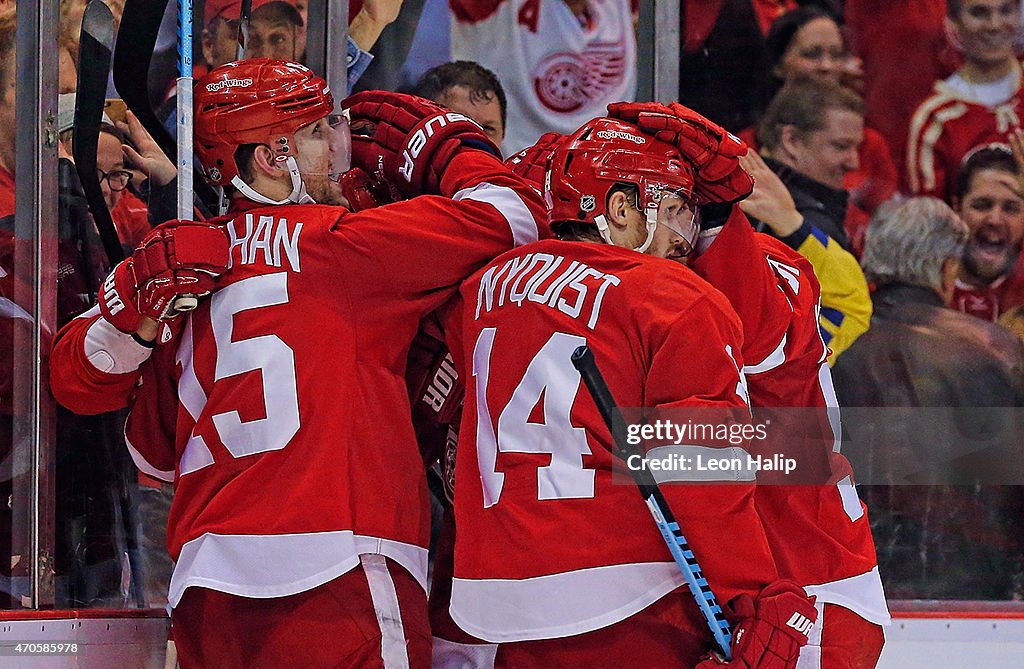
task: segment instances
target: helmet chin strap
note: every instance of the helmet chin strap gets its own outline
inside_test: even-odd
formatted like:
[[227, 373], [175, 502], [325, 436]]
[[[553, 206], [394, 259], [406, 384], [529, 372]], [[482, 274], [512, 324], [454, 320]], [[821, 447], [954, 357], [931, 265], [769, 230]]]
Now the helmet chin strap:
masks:
[[231, 182], [234, 187], [247, 198], [257, 203], [269, 205], [300, 204], [315, 204], [315, 200], [306, 192], [306, 187], [302, 179], [296, 162], [293, 156], [288, 156], [284, 162], [288, 169], [292, 187], [291, 193], [283, 200], [275, 201], [261, 194], [248, 185], [238, 176], [233, 177]]
[[[645, 213], [647, 234], [644, 242], [633, 250], [640, 253], [645, 253], [652, 243], [658, 223], [657, 218], [657, 208], [651, 209], [649, 207]], [[609, 226], [607, 220], [604, 215], [599, 215], [595, 217], [594, 221], [602, 238], [607, 244], [616, 245], [611, 239]]]

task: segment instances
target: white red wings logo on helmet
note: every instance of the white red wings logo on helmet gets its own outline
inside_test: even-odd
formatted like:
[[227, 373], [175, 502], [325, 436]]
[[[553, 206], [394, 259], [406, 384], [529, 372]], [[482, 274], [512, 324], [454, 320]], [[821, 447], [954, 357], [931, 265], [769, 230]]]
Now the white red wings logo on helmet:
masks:
[[229, 87], [238, 87], [240, 88], [252, 86], [254, 80], [250, 78], [245, 78], [243, 79], [228, 79], [207, 84], [206, 88], [208, 92], [216, 92]]
[[622, 139], [633, 142], [639, 145], [647, 144], [647, 138], [631, 134], [623, 131], [602, 130], [595, 133], [598, 138], [607, 140], [612, 139]]

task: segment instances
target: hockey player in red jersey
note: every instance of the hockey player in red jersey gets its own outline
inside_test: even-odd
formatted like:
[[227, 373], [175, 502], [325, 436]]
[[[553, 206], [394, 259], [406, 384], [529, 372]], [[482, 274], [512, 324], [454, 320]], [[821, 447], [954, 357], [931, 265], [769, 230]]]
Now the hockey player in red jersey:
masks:
[[[688, 256], [697, 237], [691, 167], [676, 148], [649, 138], [628, 123], [597, 118], [562, 143], [552, 159], [548, 192], [553, 229], [562, 240], [541, 242], [500, 256], [462, 285], [459, 313], [448, 321], [455, 363], [467, 371], [454, 500], [457, 532], [450, 610], [453, 621], [469, 634], [497, 646], [473, 648], [475, 666], [522, 667], [582, 666], [605, 667], [719, 666], [716, 659], [700, 660], [712, 648], [708, 629], [635, 488], [612, 483], [612, 441], [568, 356], [585, 342], [606, 365], [604, 372], [621, 405], [654, 409], [728, 407], [745, 412], [740, 323], [724, 298], [682, 265], [664, 259]], [[727, 604], [737, 630], [732, 667], [793, 667], [806, 637], [794, 620], [815, 619], [814, 606], [795, 584], [779, 581], [753, 501], [753, 486], [739, 485], [671, 485], [663, 488], [718, 598]]]
[[741, 319], [744, 335], [743, 358], [751, 405], [757, 409], [768, 409], [806, 437], [820, 425], [821, 433], [809, 435], [811, 444], [829, 450], [831, 475], [828, 485], [757, 485], [756, 506], [764, 522], [770, 547], [782, 576], [796, 581], [817, 598], [818, 620], [801, 655], [800, 669], [867, 669], [875, 666], [883, 644], [882, 628], [889, 620], [866, 511], [855, 490], [849, 465], [839, 453], [839, 427], [837, 403], [826, 358], [827, 350], [818, 329], [819, 287], [810, 264], [802, 256], [770, 236], [754, 232], [740, 208], [727, 203], [736, 198], [720, 185], [722, 176], [735, 167], [724, 152], [716, 152], [701, 136], [725, 136], [723, 131], [679, 104], [624, 103], [610, 106], [609, 114], [636, 122], [647, 132], [675, 144], [697, 161], [698, 184], [704, 174], [713, 183], [703, 191], [701, 240], [690, 267], [724, 294]]
[[[100, 306], [61, 331], [53, 353], [52, 389], [59, 402], [83, 414], [131, 405], [126, 434], [135, 461], [147, 473], [176, 482], [167, 540], [176, 564], [170, 588], [174, 632], [182, 668], [289, 667], [300, 658], [303, 667], [429, 667], [431, 654], [425, 595], [428, 526], [427, 491], [413, 434], [403, 378], [408, 347], [421, 318], [450, 297], [460, 281], [502, 251], [537, 239], [544, 206], [534, 191], [502, 165], [479, 126], [420, 98], [376, 91], [358, 94], [345, 102], [359, 136], [351, 140], [324, 81], [299, 64], [251, 59], [217, 68], [196, 84], [196, 147], [210, 180], [234, 189], [231, 212], [213, 226], [181, 222], [160, 228], [111, 275]], [[346, 207], [339, 176], [348, 169], [349, 155], [357, 165], [374, 171], [410, 201], [353, 213]], [[214, 293], [186, 318], [166, 319], [164, 306], [177, 296], [212, 289], [210, 274], [222, 273]]]

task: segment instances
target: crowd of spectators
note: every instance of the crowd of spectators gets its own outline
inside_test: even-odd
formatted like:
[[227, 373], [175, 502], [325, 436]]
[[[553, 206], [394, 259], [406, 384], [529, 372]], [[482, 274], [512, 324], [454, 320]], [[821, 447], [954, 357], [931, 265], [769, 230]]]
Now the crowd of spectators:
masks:
[[[680, 100], [745, 139], [751, 149], [743, 165], [755, 178], [755, 192], [741, 206], [757, 226], [808, 258], [821, 285], [820, 331], [831, 352], [840, 400], [850, 406], [1020, 406], [1024, 401], [1024, 325], [1024, 160], [1021, 3], [1017, 0], [707, 0], [682, 2]], [[536, 142], [546, 132], [566, 133], [605, 111], [607, 103], [635, 99], [637, 80], [636, 0], [536, 0], [438, 1], [349, 0], [348, 84], [400, 86], [476, 119], [507, 156]], [[143, 587], [138, 565], [159, 564], [160, 541], [147, 533], [166, 510], [169, 487], [127, 473], [116, 415], [86, 419], [62, 412], [58, 417], [57, 480], [68, 512], [58, 528], [57, 574], [67, 576], [60, 605], [88, 606], [116, 602], [161, 603], [158, 585]], [[947, 589], [925, 587], [933, 578], [913, 566], [935, 554], [934, 567], [956, 561], [960, 553], [920, 537], [951, 536], [976, 508], [987, 508], [996, 542], [979, 548], [976, 570], [1024, 571], [1020, 542], [1002, 541], [1010, 531], [1006, 514], [1024, 505], [1005, 489], [973, 493], [949, 486], [933, 492], [963, 511], [921, 519], [921, 499], [888, 487], [872, 488], [868, 508], [879, 507], [877, 527], [883, 578], [897, 596], [1012, 599], [1024, 595], [1019, 580], [996, 584], [967, 575]], [[105, 118], [97, 154], [98, 177], [123, 245], [130, 248], [156, 223], [174, 215], [175, 167], [130, 111], [123, 119]], [[15, 148], [14, 0], [0, 0], [0, 358], [4, 379], [14, 378], [14, 333], [24, 319], [13, 288], [27, 270], [14, 266], [13, 235]], [[94, 303], [99, 279], [108, 269], [71, 170], [62, 170], [58, 315], [53, 330]], [[254, 0], [245, 56], [303, 60], [307, 42], [306, 0]], [[238, 0], [197, 1], [197, 75], [237, 57]], [[88, 0], [60, 0], [60, 69], [62, 161], [69, 159], [81, 17]], [[11, 383], [0, 382], [0, 478], [5, 498], [18, 471], [9, 458], [14, 415]], [[173, 129], [173, 70], [153, 70], [150, 89], [167, 92], [157, 104]], [[411, 43], [448, 43], [449, 62], [427, 63], [407, 56]], [[82, 469], [72, 451], [83, 438], [102, 442], [107, 456]], [[0, 575], [13, 604], [20, 596], [17, 561]], [[153, 498], [141, 524], [134, 509], [142, 497]], [[119, 23], [125, 0], [105, 0]], [[8, 529], [0, 554], [17, 554]], [[388, 72], [367, 70], [377, 53], [387, 66]]]

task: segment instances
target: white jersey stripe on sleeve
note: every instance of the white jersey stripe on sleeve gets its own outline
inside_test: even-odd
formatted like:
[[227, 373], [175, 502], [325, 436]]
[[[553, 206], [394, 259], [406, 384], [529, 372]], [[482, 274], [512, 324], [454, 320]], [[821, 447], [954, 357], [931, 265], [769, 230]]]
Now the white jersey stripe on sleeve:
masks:
[[840, 453], [841, 447], [842, 437], [839, 402], [834, 388], [829, 367], [827, 363], [822, 363], [819, 368], [818, 377], [819, 383], [825, 403], [828, 418], [833, 434], [833, 452]]
[[495, 207], [505, 218], [511, 230], [515, 246], [520, 246], [538, 240], [538, 229], [534, 218], [528, 207], [514, 190], [508, 187], [495, 185], [487, 183], [480, 183], [473, 187], [461, 190], [454, 194], [452, 199], [456, 201], [466, 199], [486, 203]]
[[934, 122], [924, 131], [919, 159], [921, 172], [919, 176], [920, 180], [919, 187], [924, 191], [934, 191], [938, 185], [935, 170], [935, 146], [949, 121], [957, 119], [964, 115], [968, 109], [964, 104], [958, 104], [934, 114]]
[[[84, 342], [85, 355], [92, 366], [101, 372], [112, 374], [123, 374], [136, 371], [151, 355], [153, 349], [142, 346], [133, 339], [131, 335], [123, 333], [101, 317], [92, 324], [87, 331]], [[99, 307], [95, 306], [78, 318], [91, 317], [99, 313]]]
[[787, 334], [784, 334], [778, 346], [761, 362], [757, 364], [743, 366], [743, 373], [748, 376], [767, 372], [780, 366], [786, 362], [786, 356], [785, 347], [787, 343]]
[[169, 482], [173, 482], [175, 473], [173, 470], [169, 471], [160, 470], [148, 462], [142, 454], [134, 447], [125, 433], [125, 444], [134, 463], [139, 470], [145, 474], [163, 481]]
[[911, 120], [906, 158], [907, 164], [906, 166], [911, 192], [920, 192], [921, 184], [921, 176], [919, 172], [921, 144], [925, 130], [925, 126], [929, 124], [932, 115], [938, 109], [956, 99], [949, 91], [948, 87], [938, 86], [931, 96], [921, 104], [915, 112]]

